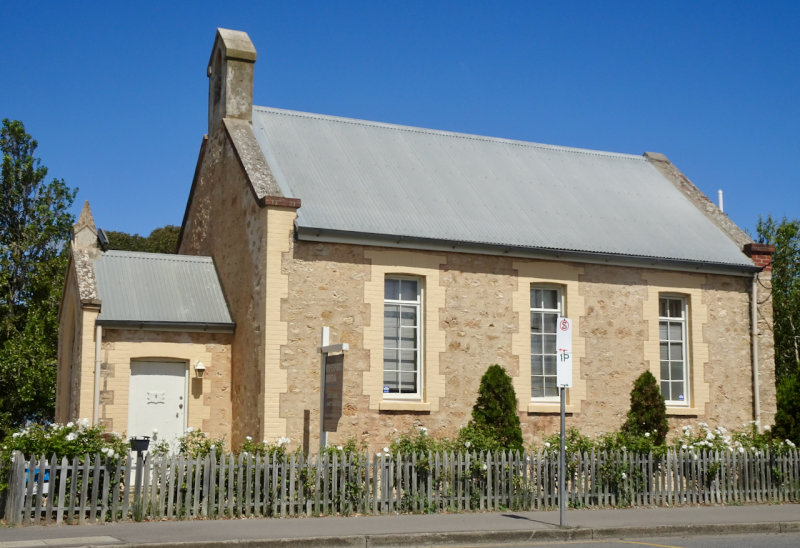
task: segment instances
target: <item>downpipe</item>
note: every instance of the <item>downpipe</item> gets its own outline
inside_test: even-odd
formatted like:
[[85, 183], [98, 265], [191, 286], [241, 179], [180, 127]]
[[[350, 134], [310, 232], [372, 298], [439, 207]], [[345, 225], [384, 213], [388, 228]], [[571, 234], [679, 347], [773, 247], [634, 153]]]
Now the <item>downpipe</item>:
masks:
[[94, 385], [93, 412], [93, 417], [92, 424], [97, 427], [99, 420], [99, 404], [100, 390], [101, 368], [102, 357], [101, 353], [102, 343], [102, 326], [96, 325], [95, 358]]
[[752, 361], [753, 389], [754, 419], [758, 431], [761, 432], [760, 415], [760, 391], [758, 370], [759, 364], [758, 341], [758, 278], [759, 274], [757, 271], [753, 276], [751, 291], [751, 353]]

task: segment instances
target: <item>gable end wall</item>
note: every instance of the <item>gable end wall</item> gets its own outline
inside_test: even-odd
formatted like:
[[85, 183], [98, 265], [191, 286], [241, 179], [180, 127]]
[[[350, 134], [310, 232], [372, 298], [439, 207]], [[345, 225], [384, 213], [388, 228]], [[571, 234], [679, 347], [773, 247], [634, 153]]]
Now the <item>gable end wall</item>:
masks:
[[179, 253], [212, 256], [236, 329], [232, 340], [231, 365], [232, 430], [229, 439], [235, 448], [240, 445], [245, 435], [264, 436], [264, 392], [266, 383], [271, 381], [265, 377], [266, 281], [267, 215], [257, 203], [245, 172], [223, 124], [220, 124], [208, 138], [199, 163], [183, 226]]

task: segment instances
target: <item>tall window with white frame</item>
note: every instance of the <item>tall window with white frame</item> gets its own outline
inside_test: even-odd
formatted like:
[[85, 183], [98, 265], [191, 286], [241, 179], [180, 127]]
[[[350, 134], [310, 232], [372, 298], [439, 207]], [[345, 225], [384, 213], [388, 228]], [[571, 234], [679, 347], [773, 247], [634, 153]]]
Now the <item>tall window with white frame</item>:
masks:
[[556, 383], [556, 333], [558, 316], [563, 315], [563, 294], [560, 288], [550, 287], [532, 287], [530, 296], [531, 332], [531, 395], [532, 399], [549, 400], [556, 400], [559, 395]]
[[396, 398], [410, 398], [414, 399], [422, 397], [421, 383], [422, 367], [421, 353], [422, 341], [422, 285], [420, 279], [400, 276], [385, 277], [383, 365], [383, 392], [385, 397]]
[[685, 297], [675, 296], [660, 296], [659, 302], [660, 375], [661, 392], [667, 404], [676, 405], [689, 405], [689, 368], [687, 350], [687, 303]]

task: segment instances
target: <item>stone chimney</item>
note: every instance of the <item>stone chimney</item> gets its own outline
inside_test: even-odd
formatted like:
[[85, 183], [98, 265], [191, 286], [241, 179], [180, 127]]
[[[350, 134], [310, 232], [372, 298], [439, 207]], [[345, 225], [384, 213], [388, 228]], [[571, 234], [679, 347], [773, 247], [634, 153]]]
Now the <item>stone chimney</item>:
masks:
[[251, 121], [252, 117], [254, 64], [256, 60], [256, 51], [247, 33], [240, 31], [218, 28], [207, 71], [209, 79], [209, 123], [208, 132], [210, 136], [223, 118], [234, 118]]
[[73, 233], [72, 244], [75, 249], [94, 250], [98, 250], [97, 233], [96, 228], [88, 201], [85, 201], [78, 220], [73, 227]]

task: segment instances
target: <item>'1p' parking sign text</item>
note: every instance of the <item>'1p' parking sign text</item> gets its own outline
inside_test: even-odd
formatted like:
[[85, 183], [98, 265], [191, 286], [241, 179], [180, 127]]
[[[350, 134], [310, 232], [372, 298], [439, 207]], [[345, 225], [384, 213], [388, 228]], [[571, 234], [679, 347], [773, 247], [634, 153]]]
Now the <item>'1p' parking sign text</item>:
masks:
[[557, 386], [562, 387], [572, 387], [572, 321], [568, 318], [562, 317], [558, 317], [557, 322], [556, 347], [557, 349]]

